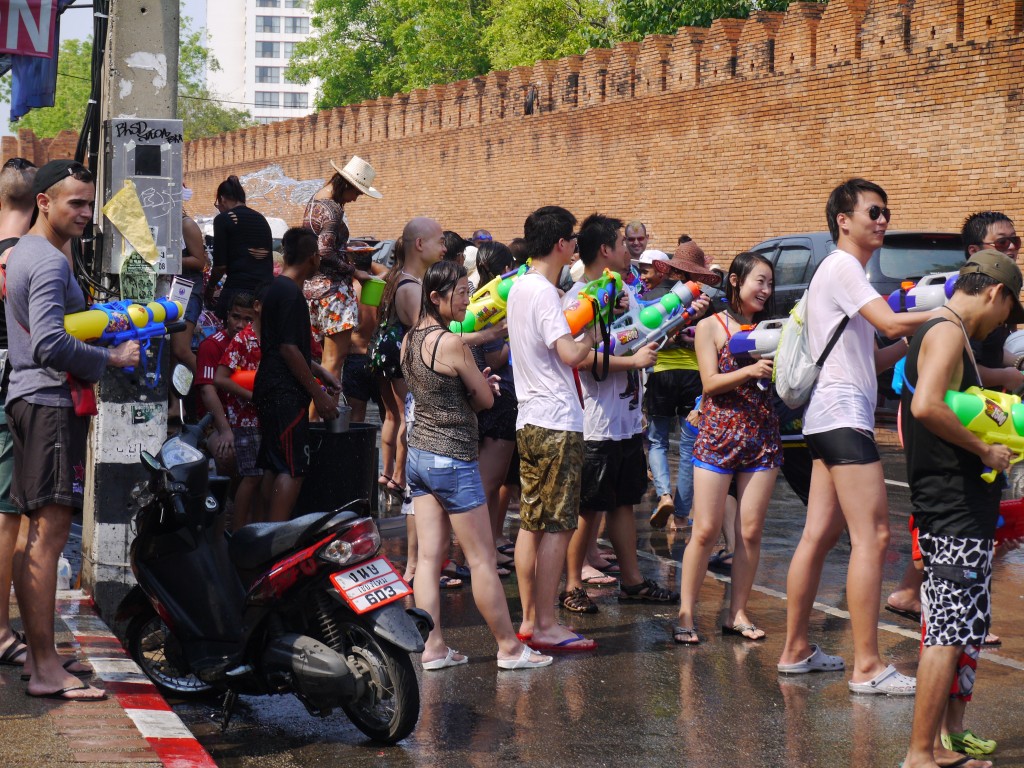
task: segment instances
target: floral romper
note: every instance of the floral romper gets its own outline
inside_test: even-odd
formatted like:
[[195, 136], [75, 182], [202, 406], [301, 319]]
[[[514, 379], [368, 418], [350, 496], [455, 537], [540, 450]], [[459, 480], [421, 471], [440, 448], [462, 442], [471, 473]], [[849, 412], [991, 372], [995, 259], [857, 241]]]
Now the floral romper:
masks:
[[[726, 473], [756, 471], [780, 467], [782, 463], [782, 452], [778, 418], [773, 409], [771, 389], [762, 390], [753, 379], [728, 392], [703, 398], [700, 411], [699, 431], [693, 450], [694, 464], [703, 463]], [[734, 358], [727, 343], [720, 349], [718, 364], [720, 372], [727, 373], [750, 364], [751, 358], [745, 354]], [[718, 314], [714, 316], [726, 330], [728, 338], [732, 335]]]
[[349, 234], [342, 206], [332, 199], [315, 199], [310, 201], [304, 214], [303, 225], [317, 234], [321, 261], [320, 272], [305, 283], [304, 294], [310, 308], [310, 318], [314, 336], [318, 342], [322, 342], [324, 337], [350, 330], [358, 325], [358, 304], [353, 285], [353, 266], [348, 262], [346, 251]]

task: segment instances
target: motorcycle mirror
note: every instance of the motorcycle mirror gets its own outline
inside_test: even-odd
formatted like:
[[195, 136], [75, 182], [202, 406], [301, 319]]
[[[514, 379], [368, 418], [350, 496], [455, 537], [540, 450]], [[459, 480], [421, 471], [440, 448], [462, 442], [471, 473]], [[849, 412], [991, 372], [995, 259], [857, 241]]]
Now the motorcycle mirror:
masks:
[[151, 454], [144, 450], [141, 455], [142, 462], [151, 472], [157, 472], [162, 469], [160, 462]]
[[174, 390], [179, 397], [183, 398], [187, 396], [192, 386], [194, 378], [194, 374], [188, 367], [183, 364], [179, 363], [174, 368], [172, 372], [172, 385]]

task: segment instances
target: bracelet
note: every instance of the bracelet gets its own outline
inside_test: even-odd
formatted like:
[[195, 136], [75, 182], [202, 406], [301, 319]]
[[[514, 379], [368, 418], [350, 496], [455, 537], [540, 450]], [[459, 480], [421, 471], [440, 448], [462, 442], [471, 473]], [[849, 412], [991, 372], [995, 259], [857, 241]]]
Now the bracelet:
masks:
[[1022, 364], [1024, 364], [1024, 354], [1023, 354], [1016, 357], [1014, 361], [1014, 366], [1018, 371], [1022, 371]]

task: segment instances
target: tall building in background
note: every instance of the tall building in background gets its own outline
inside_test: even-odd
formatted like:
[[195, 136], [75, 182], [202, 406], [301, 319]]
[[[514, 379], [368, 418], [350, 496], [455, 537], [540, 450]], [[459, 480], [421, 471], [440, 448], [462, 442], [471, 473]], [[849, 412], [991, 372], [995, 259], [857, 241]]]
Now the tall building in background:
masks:
[[207, 4], [206, 24], [207, 46], [219, 62], [221, 70], [207, 74], [209, 88], [225, 101], [242, 103], [260, 124], [303, 116], [311, 113], [318, 83], [313, 80], [307, 85], [289, 82], [284, 75], [296, 44], [310, 37], [310, 16], [308, 0], [210, 0]]

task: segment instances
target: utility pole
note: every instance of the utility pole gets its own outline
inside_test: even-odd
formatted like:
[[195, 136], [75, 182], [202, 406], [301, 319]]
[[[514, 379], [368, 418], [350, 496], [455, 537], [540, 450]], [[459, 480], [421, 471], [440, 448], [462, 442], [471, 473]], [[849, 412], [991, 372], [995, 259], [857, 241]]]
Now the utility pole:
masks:
[[[142, 450], [156, 454], [167, 434], [167, 354], [165, 346], [160, 362], [163, 375], [158, 387], [141, 386], [136, 378], [108, 369], [98, 388], [98, 415], [92, 419], [89, 447], [90, 455], [83, 524], [83, 586], [91, 592], [102, 615], [109, 620], [133, 581], [127, 558], [131, 540], [129, 498], [133, 486], [149, 476], [139, 462]], [[111, 0], [103, 79], [101, 159], [97, 211], [121, 188], [111, 189], [117, 163], [112, 161], [111, 136], [106, 135], [109, 121], [129, 117], [140, 121], [177, 118], [179, 27], [179, 0]], [[103, 245], [93, 279], [117, 291], [123, 252], [119, 237], [111, 222], [98, 213]], [[180, 161], [181, 137], [177, 138], [179, 188], [161, 220], [180, 226]], [[170, 145], [139, 154], [138, 165], [159, 168]], [[136, 144], [146, 143], [140, 134], [127, 135], [121, 131], [122, 145], [127, 144], [134, 162]], [[173, 243], [176, 253], [166, 252], [171, 268], [180, 269], [180, 243]], [[160, 347], [158, 340], [152, 342], [150, 356]], [[169, 280], [161, 279], [164, 290]]]

